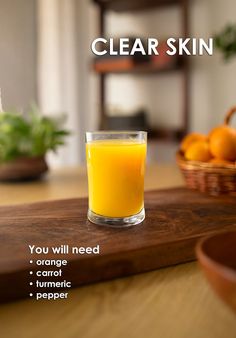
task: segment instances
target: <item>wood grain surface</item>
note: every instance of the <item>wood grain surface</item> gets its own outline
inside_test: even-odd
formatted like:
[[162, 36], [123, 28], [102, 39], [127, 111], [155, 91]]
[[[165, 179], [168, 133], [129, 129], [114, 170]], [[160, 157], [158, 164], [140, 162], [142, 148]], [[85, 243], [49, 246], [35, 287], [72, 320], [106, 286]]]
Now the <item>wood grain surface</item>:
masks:
[[[87, 204], [87, 198], [72, 199], [4, 207], [0, 207], [0, 226], [1, 230], [0, 241], [0, 301], [6, 301], [26, 296], [35, 289], [29, 287], [29, 280], [33, 280], [29, 274], [30, 270], [40, 270], [34, 264], [30, 264], [28, 260], [37, 258], [58, 259], [63, 258], [68, 260], [69, 264], [63, 268], [63, 279], [71, 280], [73, 286], [115, 278], [152, 270], [162, 267], [194, 260], [194, 246], [199, 238], [208, 234], [236, 228], [235, 197], [210, 197], [183, 188], [171, 189], [147, 192], [145, 196], [146, 219], [141, 225], [124, 229], [113, 229], [94, 225], [86, 220]], [[100, 245], [100, 255], [55, 255], [49, 253], [46, 257], [38, 255], [30, 255], [28, 245], [43, 246], [49, 247], [62, 245], [92, 247]], [[17, 279], [17, 288], [13, 287]], [[47, 270], [56, 269], [51, 267]]]

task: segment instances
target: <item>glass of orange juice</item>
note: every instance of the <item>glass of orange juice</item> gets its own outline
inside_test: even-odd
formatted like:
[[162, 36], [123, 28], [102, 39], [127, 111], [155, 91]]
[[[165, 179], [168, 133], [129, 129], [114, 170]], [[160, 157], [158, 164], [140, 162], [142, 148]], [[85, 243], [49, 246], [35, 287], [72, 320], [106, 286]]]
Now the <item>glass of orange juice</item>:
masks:
[[101, 225], [106, 225], [116, 227], [124, 227], [139, 224], [145, 219], [144, 198], [144, 179], [147, 144], [147, 133], [143, 131], [101, 131], [99, 132], [86, 132], [86, 153], [89, 191], [89, 200], [88, 219], [92, 222]]

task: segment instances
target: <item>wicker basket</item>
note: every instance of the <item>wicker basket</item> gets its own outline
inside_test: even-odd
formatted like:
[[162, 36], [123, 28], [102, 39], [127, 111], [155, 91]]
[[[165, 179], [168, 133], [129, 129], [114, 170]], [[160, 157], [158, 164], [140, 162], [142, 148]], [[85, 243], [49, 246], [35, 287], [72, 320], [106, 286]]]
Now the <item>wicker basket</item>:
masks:
[[[236, 163], [228, 164], [216, 164], [204, 162], [190, 161], [186, 160], [180, 150], [176, 156], [177, 162], [184, 176], [186, 183], [189, 188], [198, 190], [202, 192], [205, 192], [211, 195], [231, 194], [236, 196]], [[229, 124], [230, 120], [232, 116], [236, 111], [236, 107], [233, 107], [226, 116], [225, 120], [225, 124]]]

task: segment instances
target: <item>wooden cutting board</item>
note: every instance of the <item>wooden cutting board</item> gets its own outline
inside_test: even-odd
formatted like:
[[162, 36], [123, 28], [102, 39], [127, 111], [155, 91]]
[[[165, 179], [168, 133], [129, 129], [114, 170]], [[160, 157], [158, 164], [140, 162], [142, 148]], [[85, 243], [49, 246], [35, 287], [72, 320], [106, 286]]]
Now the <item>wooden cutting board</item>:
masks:
[[[211, 197], [182, 188], [147, 192], [145, 196], [146, 220], [141, 224], [130, 228], [118, 229], [97, 226], [86, 220], [87, 206], [87, 199], [72, 199], [4, 207], [0, 207], [0, 301], [7, 301], [26, 296], [31, 292], [38, 291], [28, 284], [31, 280], [35, 280], [35, 274], [37, 270], [59, 270], [54, 266], [42, 267], [29, 263], [30, 259], [67, 259], [68, 265], [63, 268], [63, 277], [54, 279], [71, 281], [73, 286], [125, 276], [190, 261], [195, 259], [194, 248], [197, 240], [202, 236], [226, 230], [236, 229], [236, 197]], [[64, 254], [53, 255], [50, 251], [47, 255], [30, 255], [29, 245], [52, 247], [63, 245], [71, 247], [93, 247], [99, 245], [101, 254], [80, 255]], [[44, 277], [44, 280], [54, 281], [53, 277]], [[34, 271], [33, 275], [28, 274], [30, 270]]]

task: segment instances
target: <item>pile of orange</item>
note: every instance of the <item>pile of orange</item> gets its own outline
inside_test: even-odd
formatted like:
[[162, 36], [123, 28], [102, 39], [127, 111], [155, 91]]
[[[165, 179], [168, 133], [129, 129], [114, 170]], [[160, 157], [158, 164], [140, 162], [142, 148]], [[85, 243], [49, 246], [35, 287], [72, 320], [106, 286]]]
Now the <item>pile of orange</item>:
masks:
[[229, 164], [236, 163], [236, 129], [225, 124], [215, 128], [207, 135], [196, 133], [191, 133], [186, 136], [183, 140], [181, 144], [180, 149], [186, 160], [194, 161], [207, 162], [218, 164]]

